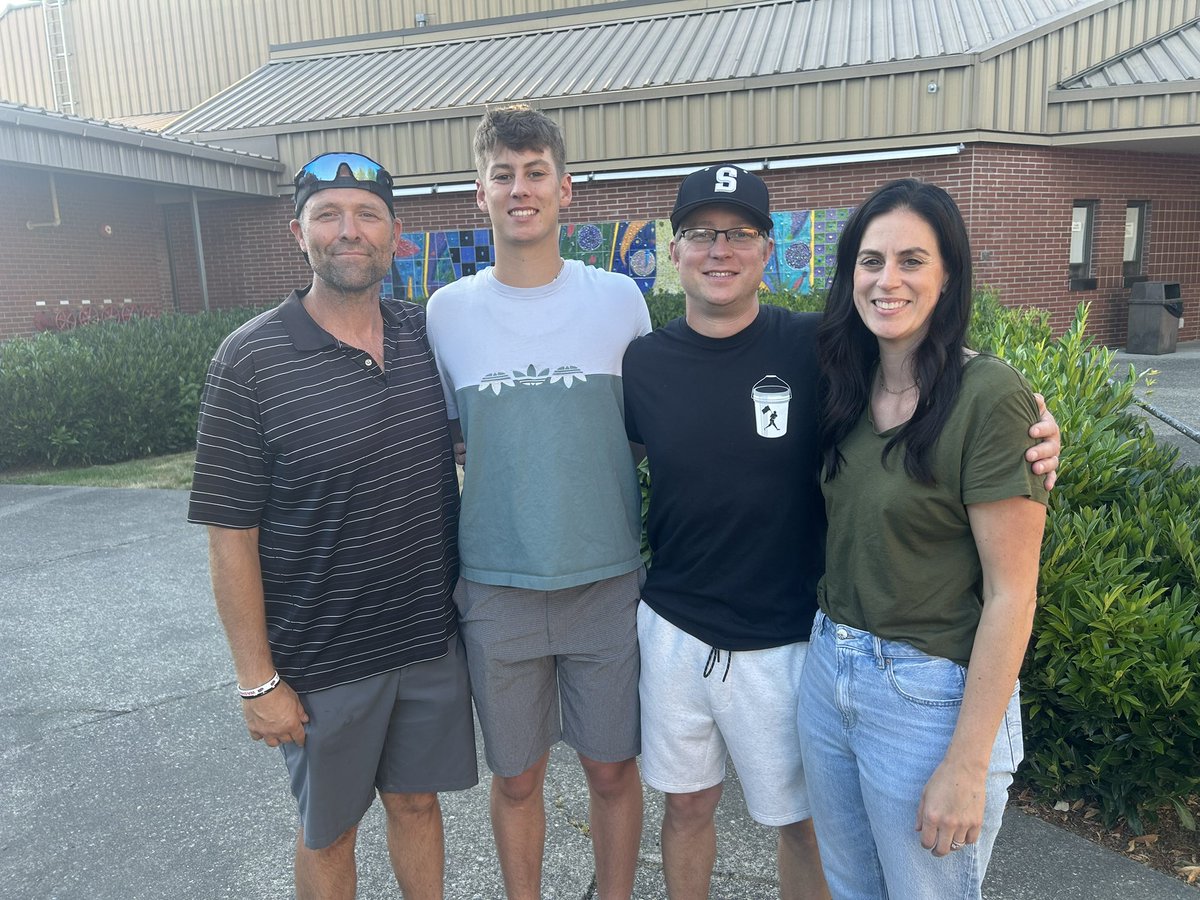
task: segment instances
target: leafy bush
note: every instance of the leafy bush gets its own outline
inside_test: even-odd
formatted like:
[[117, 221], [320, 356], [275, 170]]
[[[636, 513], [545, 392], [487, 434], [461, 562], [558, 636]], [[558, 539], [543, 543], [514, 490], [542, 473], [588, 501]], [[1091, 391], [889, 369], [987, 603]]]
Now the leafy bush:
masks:
[[[816, 290], [807, 294], [796, 293], [788, 291], [769, 292], [763, 291], [759, 293], [760, 302], [802, 312], [809, 311], [824, 311], [826, 293], [822, 290]], [[683, 292], [653, 291], [645, 297], [649, 309], [652, 326], [658, 328], [675, 318], [683, 315], [685, 311], [685, 302]]]
[[18, 338], [0, 346], [0, 469], [33, 464], [69, 465], [113, 462], [193, 448], [200, 393], [209, 361], [222, 338], [257, 311], [241, 309], [200, 315], [177, 315], [89, 325], [65, 332], [47, 332], [32, 338]]
[[1081, 306], [1064, 336], [1053, 341], [1044, 315], [1037, 311], [1005, 309], [988, 297], [978, 299], [979, 315], [972, 333], [977, 347], [1007, 358], [1045, 396], [1065, 435], [1059, 483], [1052, 495], [1042, 558], [1039, 608], [1022, 681], [1027, 718], [1027, 759], [1022, 775], [1047, 792], [1097, 802], [1108, 822], [1124, 816], [1138, 832], [1161, 805], [1173, 804], [1184, 827], [1196, 827], [1183, 801], [1200, 787], [1200, 469], [1177, 465], [1177, 450], [1158, 444], [1133, 410], [1134, 387], [1147, 373], [1128, 372], [1110, 381], [1113, 354], [1086, 338], [1087, 307]]

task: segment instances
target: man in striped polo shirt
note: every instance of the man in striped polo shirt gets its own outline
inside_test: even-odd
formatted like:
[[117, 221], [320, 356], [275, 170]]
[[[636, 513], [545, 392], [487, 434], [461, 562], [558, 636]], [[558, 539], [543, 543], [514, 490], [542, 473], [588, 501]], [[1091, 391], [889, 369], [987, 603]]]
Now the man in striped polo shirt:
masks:
[[357, 825], [378, 791], [388, 817], [387, 841], [395, 875], [406, 898], [442, 898], [444, 855], [438, 791], [469, 788], [478, 781], [467, 671], [451, 595], [457, 578], [458, 489], [442, 391], [426, 337], [423, 310], [410, 302], [380, 300], [380, 285], [389, 269], [402, 226], [394, 216], [390, 176], [379, 164], [356, 153], [319, 155], [297, 173], [293, 233], [313, 272], [312, 284], [239, 328], [222, 343], [209, 368], [201, 409], [189, 521], [208, 525], [213, 590], [232, 653], [243, 711], [251, 737], [282, 749], [301, 814], [294, 866], [298, 898], [353, 897], [356, 879], [354, 850]]

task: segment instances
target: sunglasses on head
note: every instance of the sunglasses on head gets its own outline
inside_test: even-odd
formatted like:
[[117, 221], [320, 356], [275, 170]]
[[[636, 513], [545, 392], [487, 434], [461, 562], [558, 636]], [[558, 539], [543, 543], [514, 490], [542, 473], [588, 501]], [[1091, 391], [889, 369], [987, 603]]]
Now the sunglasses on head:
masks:
[[[355, 181], [366, 184], [379, 184], [391, 190], [392, 182], [391, 176], [380, 164], [360, 153], [323, 153], [303, 166], [295, 175], [294, 186], [298, 189], [314, 182], [333, 182], [340, 178], [349, 177]], [[348, 171], [349, 176], [340, 173], [344, 165]]]

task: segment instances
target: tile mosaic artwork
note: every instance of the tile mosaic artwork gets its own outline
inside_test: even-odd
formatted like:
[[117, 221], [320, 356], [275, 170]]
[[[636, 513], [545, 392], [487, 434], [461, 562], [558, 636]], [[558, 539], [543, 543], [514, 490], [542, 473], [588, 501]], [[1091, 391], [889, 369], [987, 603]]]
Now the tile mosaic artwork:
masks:
[[[678, 276], [669, 258], [669, 246], [672, 235], [669, 220], [661, 219], [563, 225], [560, 236], [561, 256], [630, 276], [644, 293], [655, 290], [680, 291]], [[441, 286], [491, 266], [494, 254], [490, 228], [403, 234], [383, 289], [384, 297], [396, 296], [423, 302]], [[763, 285], [767, 290], [789, 290], [803, 293], [825, 287], [832, 274], [837, 240], [851, 211], [848, 207], [773, 213], [775, 251], [764, 272]]]

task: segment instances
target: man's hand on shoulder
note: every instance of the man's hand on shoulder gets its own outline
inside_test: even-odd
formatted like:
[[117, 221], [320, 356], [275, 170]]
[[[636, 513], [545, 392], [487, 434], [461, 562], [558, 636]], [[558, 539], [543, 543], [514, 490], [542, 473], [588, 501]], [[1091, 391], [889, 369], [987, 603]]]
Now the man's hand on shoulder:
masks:
[[458, 418], [450, 418], [448, 422], [453, 448], [454, 459], [456, 464], [465, 468], [466, 462], [466, 445], [460, 419]]
[[1057, 479], [1057, 471], [1061, 449], [1061, 433], [1057, 422], [1046, 406], [1044, 397], [1039, 393], [1033, 393], [1042, 417], [1029, 428], [1029, 436], [1041, 442], [1026, 450], [1025, 456], [1035, 474], [1044, 475], [1044, 486], [1048, 491], [1053, 489]]
[[250, 735], [255, 740], [263, 740], [267, 746], [276, 747], [282, 743], [291, 742], [303, 747], [305, 739], [304, 725], [309, 719], [308, 715], [295, 692], [282, 680], [275, 689], [259, 697], [242, 701], [244, 715]]

